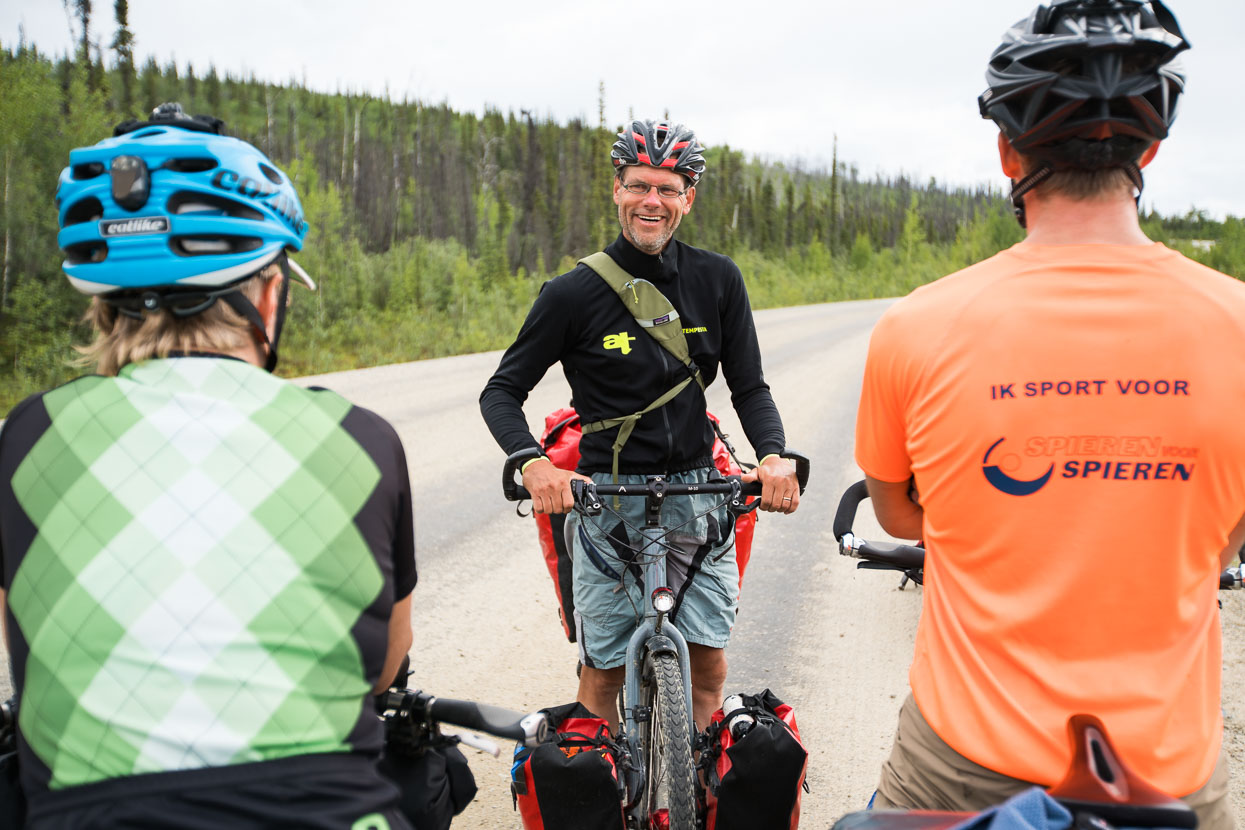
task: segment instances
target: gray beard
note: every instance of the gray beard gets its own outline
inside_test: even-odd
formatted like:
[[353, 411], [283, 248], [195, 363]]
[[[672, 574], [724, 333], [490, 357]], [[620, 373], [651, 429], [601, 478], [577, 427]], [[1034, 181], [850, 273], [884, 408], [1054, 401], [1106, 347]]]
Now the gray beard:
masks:
[[668, 229], [659, 239], [659, 243], [655, 248], [651, 245], [643, 245], [638, 242], [632, 230], [634, 223], [621, 220], [621, 224], [624, 237], [635, 247], [639, 250], [650, 255], [658, 255], [662, 253], [671, 241], [675, 229]]

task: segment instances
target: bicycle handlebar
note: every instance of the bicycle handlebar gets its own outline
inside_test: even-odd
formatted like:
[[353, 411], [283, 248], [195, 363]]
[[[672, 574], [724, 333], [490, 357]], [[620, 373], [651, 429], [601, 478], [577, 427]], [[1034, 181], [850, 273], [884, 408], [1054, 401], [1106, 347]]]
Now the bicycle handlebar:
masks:
[[[517, 501], [530, 499], [531, 495], [521, 483], [515, 480], [515, 475], [525, 461], [539, 457], [541, 453], [533, 448], [518, 451], [507, 458], [502, 474], [502, 488], [507, 501]], [[739, 476], [727, 476], [722, 479], [694, 485], [673, 484], [667, 483], [664, 487], [664, 496], [683, 496], [695, 493], [730, 494], [734, 488], [730, 481], [739, 482]], [[794, 450], [784, 449], [779, 456], [794, 461], [801, 494], [806, 488], [810, 472], [810, 460], [804, 455]], [[632, 496], [647, 495], [647, 489], [624, 485], [596, 485], [596, 494], [610, 496]], [[742, 484], [740, 491], [741, 496], [760, 496], [762, 484], [758, 481]], [[579, 493], [574, 490], [575, 480], [572, 484], [576, 499], [579, 500]]]
[[383, 704], [386, 717], [407, 718], [413, 722], [435, 721], [480, 731], [499, 737], [515, 740], [533, 748], [548, 739], [549, 725], [544, 715], [537, 713], [526, 714], [487, 704], [470, 701], [436, 697], [419, 690], [392, 688], [386, 694]]
[[[534, 747], [546, 741], [550, 734], [548, 721], [542, 713], [526, 714], [491, 705], [470, 701], [436, 697], [421, 691], [402, 688], [390, 688], [379, 702], [378, 710], [383, 719], [409, 722], [413, 726], [430, 722], [446, 723], [518, 741], [529, 747]], [[13, 750], [18, 706], [16, 697], [0, 703], [0, 754]]]
[[841, 497], [832, 525], [833, 533], [836, 539], [841, 541], [844, 535], [852, 531], [858, 506], [868, 495], [866, 481], [862, 480], [850, 485]]
[[1223, 571], [1220, 578], [1220, 590], [1226, 590], [1241, 589], [1243, 586], [1243, 577], [1245, 577], [1245, 566], [1237, 566]]
[[923, 547], [900, 544], [874, 543], [848, 533], [839, 541], [840, 554], [893, 567], [902, 570], [923, 569], [924, 565], [925, 551]]
[[923, 547], [903, 544], [875, 543], [856, 536], [852, 531], [858, 506], [864, 500], [869, 497], [866, 485], [863, 479], [850, 486], [842, 496], [833, 521], [833, 532], [839, 543], [840, 554], [889, 566], [905, 571], [924, 568], [925, 551]]
[[[875, 543], [856, 536], [852, 530], [859, 504], [869, 497], [866, 484], [863, 480], [851, 485], [844, 493], [840, 500], [833, 523], [833, 532], [839, 543], [839, 554], [881, 564], [901, 570], [923, 569], [926, 550], [920, 546], [886, 543]], [[1239, 566], [1222, 571], [1218, 585], [1221, 590], [1241, 589], [1244, 567]]]

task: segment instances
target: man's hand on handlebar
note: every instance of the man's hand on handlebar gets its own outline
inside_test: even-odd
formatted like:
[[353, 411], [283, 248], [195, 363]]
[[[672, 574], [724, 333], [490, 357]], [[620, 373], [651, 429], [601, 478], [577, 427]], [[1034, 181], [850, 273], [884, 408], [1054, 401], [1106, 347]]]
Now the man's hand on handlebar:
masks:
[[558, 468], [548, 458], [539, 458], [528, 465], [522, 476], [522, 485], [530, 494], [534, 513], [540, 514], [568, 513], [572, 508], [574, 503], [570, 483], [573, 478], [591, 482], [588, 477], [578, 473]]
[[800, 498], [800, 488], [796, 473], [795, 464], [790, 460], [775, 455], [769, 457], [758, 467], [741, 475], [741, 482], [761, 481], [762, 493], [759, 508], [765, 511], [790, 514], [796, 511]]

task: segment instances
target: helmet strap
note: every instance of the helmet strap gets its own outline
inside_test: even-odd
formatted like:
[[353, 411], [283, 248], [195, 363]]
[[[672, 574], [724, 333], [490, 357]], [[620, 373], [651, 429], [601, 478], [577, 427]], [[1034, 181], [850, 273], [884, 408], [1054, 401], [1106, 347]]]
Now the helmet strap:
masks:
[[269, 354], [266, 368], [270, 373], [274, 371], [277, 364], [277, 346], [282, 334], [286, 317], [291, 280], [291, 275], [288, 257], [284, 251], [279, 256], [278, 261], [282, 274], [282, 280], [274, 327], [274, 335], [269, 344]]
[[256, 307], [251, 302], [241, 291], [235, 289], [219, 298], [225, 302], [236, 312], [247, 320], [258, 334], [264, 344], [268, 345], [268, 353], [265, 365], [265, 369], [270, 372], [275, 368], [277, 358], [275, 344], [269, 339], [266, 326]]
[[268, 348], [267, 356], [264, 368], [270, 373], [274, 371], [278, 362], [278, 344], [283, 329], [290, 282], [290, 274], [287, 257], [283, 252], [277, 260], [282, 272], [280, 294], [276, 311], [273, 337], [269, 338], [265, 322], [254, 304], [240, 291], [236, 289], [219, 297], [251, 324]]
[[1144, 188], [1144, 180], [1139, 165], [1134, 161], [1123, 166], [1123, 168], [1136, 188], [1135, 202], [1140, 212], [1140, 197]]
[[1016, 218], [1022, 228], [1027, 228], [1023, 196], [1055, 172], [1050, 163], [1043, 161], [1039, 167], [1018, 181], [1013, 182], [1010, 196]]

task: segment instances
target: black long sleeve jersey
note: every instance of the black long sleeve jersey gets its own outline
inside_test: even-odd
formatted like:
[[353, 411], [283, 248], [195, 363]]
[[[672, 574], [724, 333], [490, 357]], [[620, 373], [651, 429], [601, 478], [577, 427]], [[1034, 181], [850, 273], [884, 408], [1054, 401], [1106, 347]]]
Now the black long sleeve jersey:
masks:
[[[686, 377], [688, 370], [642, 329], [611, 287], [589, 267], [582, 265], [545, 283], [513, 344], [479, 397], [482, 413], [494, 437], [507, 453], [540, 445], [529, 429], [521, 405], [552, 364], [561, 363], [583, 424], [639, 412]], [[706, 387], [716, 378], [719, 365], [731, 391], [732, 402], [758, 458], [781, 451], [785, 444], [781, 419], [763, 375], [760, 352], [748, 296], [739, 268], [726, 256], [673, 241], [660, 255], [645, 255], [621, 235], [605, 250], [627, 273], [654, 283], [678, 311], [692, 357], [699, 367]], [[704, 393], [692, 382], [670, 403], [642, 417], [621, 453], [619, 472], [643, 474], [683, 471], [712, 464], [713, 430], [707, 419]], [[580, 472], [610, 471], [616, 428], [582, 436]]]

